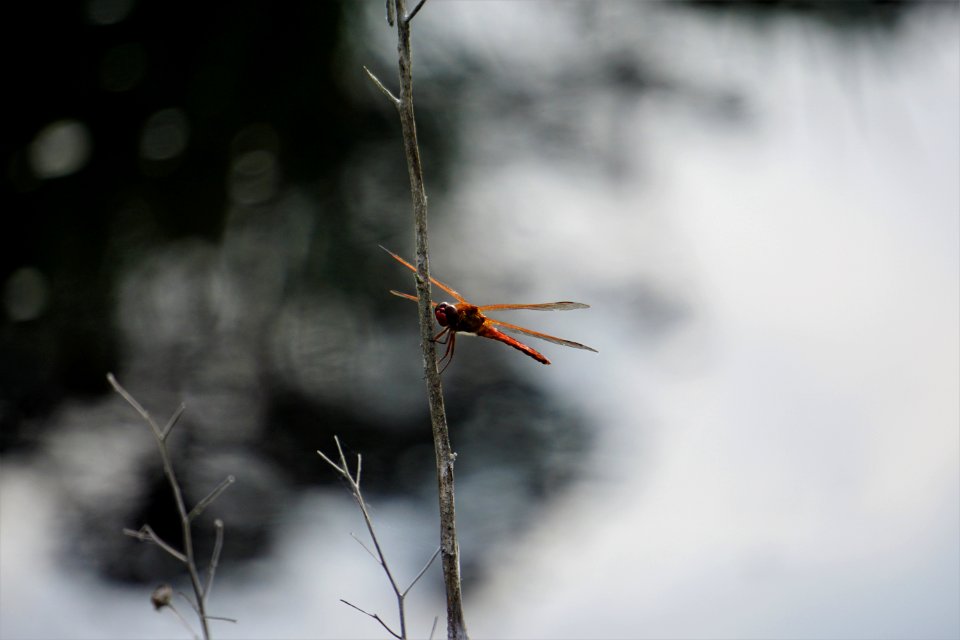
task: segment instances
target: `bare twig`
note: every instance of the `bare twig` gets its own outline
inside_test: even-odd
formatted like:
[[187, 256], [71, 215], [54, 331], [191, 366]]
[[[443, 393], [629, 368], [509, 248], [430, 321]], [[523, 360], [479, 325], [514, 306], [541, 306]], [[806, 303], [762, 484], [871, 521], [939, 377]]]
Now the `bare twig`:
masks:
[[[162, 429], [158, 425], [142, 405], [120, 385], [111, 372], [106, 377], [116, 392], [127, 401], [149, 425], [156, 441], [164, 470], [172, 491], [181, 522], [183, 552], [177, 550], [160, 538], [147, 523], [140, 530], [124, 529], [124, 533], [140, 540], [154, 543], [186, 566], [194, 593], [195, 601], [181, 593], [198, 615], [203, 639], [210, 638], [208, 620], [213, 619], [231, 620], [227, 618], [215, 618], [206, 614], [206, 600], [210, 591], [222, 547], [223, 523], [218, 518], [215, 522], [216, 540], [208, 571], [206, 586], [201, 583], [193, 548], [192, 531], [192, 521], [236, 479], [230, 475], [188, 513], [167, 446], [167, 438], [186, 408], [182, 403]], [[182, 621], [182, 617], [171, 605], [171, 609]]]
[[409, 23], [415, 16], [420, 10], [424, 4], [425, 4], [426, 0], [420, 0], [410, 14], [405, 17], [405, 21]]
[[[400, 117], [404, 149], [410, 183], [414, 216], [416, 243], [416, 282], [423, 362], [430, 410], [437, 468], [440, 521], [440, 544], [447, 605], [447, 623], [448, 639], [467, 639], [462, 600], [459, 553], [455, 524], [454, 467], [455, 456], [451, 447], [440, 378], [436, 363], [435, 344], [432, 339], [433, 319], [430, 290], [427, 221], [427, 199], [418, 145], [413, 103], [412, 59], [410, 36], [410, 23], [423, 6], [425, 0], [420, 0], [409, 15], [406, 10], [406, 0], [395, 0], [395, 11], [387, 14], [397, 16], [396, 25], [398, 38], [399, 98], [393, 99]], [[394, 97], [368, 72], [382, 92]]]
[[[224, 525], [222, 520], [218, 518], [214, 520], [215, 532], [215, 541], [214, 548], [211, 554], [211, 558], [207, 573], [207, 580], [204, 589], [204, 595], [209, 594], [212, 588], [215, 573], [219, 563], [219, 558], [222, 550]], [[232, 483], [233, 476], [228, 476]]]
[[406, 596], [407, 594], [427, 571], [440, 553], [441, 550], [439, 546], [434, 553], [421, 570], [411, 582], [409, 586], [403, 591], [402, 596]]
[[379, 622], [384, 628], [388, 632], [393, 636], [399, 639], [405, 638], [405, 636], [399, 635], [394, 631], [376, 614], [370, 613], [346, 600], [341, 598], [340, 601], [347, 605]]
[[188, 622], [174, 605], [172, 602], [165, 606], [170, 609], [172, 613], [176, 616], [188, 631], [190, 632], [191, 636], [194, 640], [198, 640], [199, 638], [193, 630]]
[[400, 105], [400, 101], [382, 83], [365, 65], [364, 70], [368, 77], [383, 94], [399, 109]]
[[[108, 381], [117, 393], [127, 401], [141, 416], [149, 425], [154, 433], [155, 437], [160, 441], [164, 440], [166, 435], [159, 427], [142, 405], [119, 384], [111, 372], [107, 376]], [[173, 416], [178, 416], [182, 411], [177, 411]]]
[[[206, 507], [210, 505], [223, 491], [235, 482], [235, 477], [229, 474], [223, 481], [194, 507], [188, 515], [188, 517], [191, 521], [200, 515]], [[222, 521], [220, 524], [222, 528]]]
[[392, 0], [386, 0], [386, 14], [387, 22], [390, 27], [393, 27], [395, 23], [395, 6]]
[[361, 511], [374, 547], [373, 551], [353, 534], [351, 535], [380, 565], [385, 573], [397, 599], [400, 628], [399, 634], [392, 630], [378, 615], [370, 613], [345, 600], [341, 601], [376, 620], [389, 632], [397, 638], [407, 638], [405, 611], [405, 598], [413, 587], [427, 571], [439, 553], [439, 548], [412, 581], [405, 589], [401, 589], [394, 577], [390, 569], [376, 534], [374, 526], [360, 488], [360, 474], [362, 462], [361, 455], [357, 456], [356, 472], [352, 474], [345, 458], [339, 439], [335, 435], [334, 439], [338, 452], [340, 463], [336, 463], [319, 450], [317, 452], [334, 470], [346, 480], [351, 492]]
[[135, 538], [141, 541], [151, 542], [159, 546], [172, 556], [182, 562], [187, 562], [186, 556], [175, 549], [170, 545], [161, 539], [152, 529], [149, 525], [145, 524], [137, 531], [127, 528], [122, 529], [124, 534]]
[[179, 420], [180, 417], [186, 409], [186, 405], [182, 403], [180, 405], [168, 421], [161, 433], [161, 437], [165, 440], [168, 434]]
[[378, 562], [379, 562], [377, 555], [373, 551], [369, 549], [369, 547], [353, 533], [351, 532], [351, 536], [371, 557]]

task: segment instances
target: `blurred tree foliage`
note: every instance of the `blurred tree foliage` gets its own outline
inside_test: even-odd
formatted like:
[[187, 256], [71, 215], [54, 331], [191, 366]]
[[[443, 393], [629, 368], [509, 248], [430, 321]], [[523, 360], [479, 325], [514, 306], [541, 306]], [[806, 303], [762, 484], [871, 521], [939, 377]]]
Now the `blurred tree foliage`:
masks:
[[[118, 242], [127, 254], [170, 239], [193, 236], [216, 240], [220, 235], [227, 206], [226, 173], [236, 133], [252, 123], [267, 123], [276, 134], [285, 180], [303, 185], [336, 200], [336, 175], [351, 148], [372, 134], [381, 119], [352, 105], [336, 78], [344, 6], [333, 2], [176, 2], [94, 0], [72, 3], [15, 3], [5, 19], [6, 114], [3, 121], [4, 196], [4, 240], [0, 284], [25, 265], [44, 275], [49, 305], [41, 315], [19, 323], [3, 317], [0, 387], [2, 391], [0, 450], [21, 441], [20, 421], [52, 411], [66, 394], [104, 394], [103, 372], [116, 366], [117, 354], [112, 309], [118, 255], [108, 249]], [[31, 162], [35, 137], [46, 125], [66, 119], [77, 123], [89, 134], [89, 159], [69, 175], [42, 180]], [[183, 153], [156, 161], [142, 154], [144, 124], [156, 113], [173, 108], [185, 115], [188, 143]], [[124, 216], [139, 203], [148, 215], [131, 223]]]
[[[342, 78], [361, 69], [344, 70], [350, 47], [363, 48], [360, 16], [369, 3], [304, 0], [276, 3], [254, 0], [195, 2], [184, 0], [87, 0], [79, 2], [18, 2], [7, 7], [2, 21], [5, 103], [0, 150], [3, 159], [0, 276], [0, 453], [29, 448], [39, 440], [46, 421], [68, 399], [91, 399], [109, 393], [104, 374], [119, 367], [123, 353], [116, 323], [119, 274], [157, 247], [186, 237], [221, 242], [230, 208], [229, 174], [244, 132], [262, 133], [282, 168], [282, 181], [308, 194], [318, 204], [325, 256], [312, 259], [303, 277], [357, 296], [376, 289], [375, 304], [393, 303], [359, 257], [376, 244], [356, 236], [357, 195], [367, 184], [355, 181], [357, 149], [388, 142], [395, 151], [395, 171], [370, 170], [378, 186], [407, 210], [409, 200], [395, 115], [373, 88], [362, 101]], [[520, 479], [510, 490], [513, 502], [474, 514], [481, 526], [515, 526], [529, 516], [528, 497], [543, 498], [569, 481], [574, 459], [588, 448], [589, 436], [572, 408], [559, 409], [500, 371], [449, 398], [452, 420], [464, 424], [458, 435], [475, 450], [490, 450], [462, 464], [466, 475], [474, 464], [478, 475], [494, 457]], [[229, 445], [255, 452], [297, 483], [333, 478], [310, 451], [335, 432], [353, 434], [344, 444], [365, 455], [365, 478], [391, 491], [433, 484], [411, 451], [430, 455], [429, 434], [415, 417], [386, 433], [381, 418], [342, 411], [341, 406], [253, 380], [263, 400], [262, 420], [270, 425], [259, 441], [232, 440]], [[456, 144], [456, 114], [430, 108], [430, 98], [460, 91], [472, 79], [457, 68], [458, 75], [436, 75], [418, 96], [418, 125], [432, 198], [444, 188], [449, 157]], [[856, 2], [692, 3], [686, 8], [754, 17], [789, 12], [847, 26], [895, 21], [903, 5]], [[112, 533], [146, 519], [160, 523], [171, 508], [158, 485], [124, 515], [85, 512], [82, 527], [99, 534], [109, 574], [128, 579], [155, 578], [156, 566], [131, 562], [129, 548], [115, 549]], [[232, 522], [230, 552], [259, 553], [269, 517], [248, 518], [245, 545]], [[643, 70], [609, 65], [601, 81], [648, 86]], [[43, 168], [43, 150], [61, 144], [73, 150], [73, 164]], [[278, 494], [249, 497], [240, 482], [223, 501], [277, 505]], [[409, 226], [409, 216], [387, 222], [384, 214], [363, 213], [376, 225], [387, 224], [384, 235]], [[497, 443], [516, 441], [516, 424], [526, 425], [523, 445], [505, 458]], [[148, 139], [149, 126], [172, 127], [157, 149]], [[473, 367], [486, 372], [496, 369], [496, 357]]]

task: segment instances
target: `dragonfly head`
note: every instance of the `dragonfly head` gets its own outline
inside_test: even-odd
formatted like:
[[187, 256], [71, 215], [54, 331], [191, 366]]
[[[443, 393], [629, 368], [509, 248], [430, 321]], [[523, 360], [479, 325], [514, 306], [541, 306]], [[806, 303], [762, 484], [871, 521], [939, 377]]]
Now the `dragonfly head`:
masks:
[[457, 312], [455, 306], [445, 302], [440, 302], [435, 309], [435, 316], [437, 321], [440, 326], [445, 327], [455, 323], [457, 316]]

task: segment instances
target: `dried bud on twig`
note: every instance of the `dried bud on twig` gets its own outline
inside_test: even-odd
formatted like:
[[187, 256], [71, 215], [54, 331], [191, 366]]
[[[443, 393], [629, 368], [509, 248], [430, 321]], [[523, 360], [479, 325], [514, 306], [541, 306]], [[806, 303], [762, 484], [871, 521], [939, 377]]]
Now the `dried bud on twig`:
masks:
[[173, 596], [173, 590], [171, 586], [167, 584], [162, 584], [155, 589], [151, 595], [151, 602], [157, 611], [170, 604]]

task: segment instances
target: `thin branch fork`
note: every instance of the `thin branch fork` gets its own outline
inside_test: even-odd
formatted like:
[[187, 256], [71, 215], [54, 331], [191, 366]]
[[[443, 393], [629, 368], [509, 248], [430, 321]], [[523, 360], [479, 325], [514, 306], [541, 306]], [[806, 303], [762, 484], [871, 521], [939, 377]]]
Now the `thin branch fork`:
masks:
[[425, 4], [426, 0], [420, 0], [415, 7], [405, 19], [408, 24], [416, 15], [420, 10], [424, 4]]
[[400, 588], [390, 569], [375, 531], [374, 525], [360, 488], [360, 481], [362, 465], [362, 457], [357, 454], [356, 472], [352, 475], [338, 438], [334, 436], [340, 462], [336, 463], [319, 450], [317, 452], [338, 474], [346, 480], [351, 492], [361, 511], [375, 550], [373, 551], [352, 533], [351, 535], [374, 559], [381, 567], [386, 575], [397, 599], [400, 625], [400, 632], [398, 633], [391, 629], [383, 619], [341, 598], [343, 603], [365, 614], [378, 622], [392, 635], [397, 638], [407, 638], [405, 611], [405, 597], [427, 571], [441, 551], [439, 547], [405, 589]]
[[196, 612], [200, 621], [202, 637], [206, 639], [210, 637], [208, 623], [210, 619], [232, 620], [227, 618], [217, 618], [206, 614], [206, 600], [211, 590], [223, 543], [223, 522], [219, 518], [214, 521], [216, 536], [215, 543], [208, 568], [206, 582], [202, 584], [194, 554], [191, 525], [193, 521], [228, 487], [235, 482], [235, 477], [231, 474], [188, 512], [167, 446], [167, 438], [185, 410], [185, 405], [181, 404], [162, 429], [141, 404], [125, 389], [121, 386], [112, 373], [107, 373], [107, 380], [116, 392], [139, 414], [150, 427], [157, 445], [166, 477], [173, 493], [181, 524], [183, 548], [182, 553], [160, 538], [147, 523], [138, 530], [124, 528], [123, 533], [142, 541], [154, 543], [186, 566], [195, 596], [195, 602], [188, 600]]
[[[386, 0], [386, 14], [388, 25], [392, 27], [395, 25], [395, 19], [397, 11], [394, 0]], [[421, 7], [425, 4], [426, 0], [420, 0], [414, 9], [411, 13], [402, 17], [402, 20], [409, 23], [419, 11]]]
[[[395, 24], [395, 18], [399, 11], [401, 18], [398, 24], [398, 28], [404, 27], [409, 35], [409, 24], [426, 2], [426, 0], [420, 0], [414, 8], [409, 14], [404, 14], [404, 2], [395, 0], [386, 0], [387, 21], [389, 26], [393, 27]], [[364, 65], [364, 70], [369, 78], [375, 85], [394, 105], [400, 111], [404, 104]], [[409, 46], [407, 46], [407, 57], [409, 60]]]
[[183, 554], [161, 539], [148, 524], [144, 524], [139, 530], [134, 530], [127, 528], [122, 529], [124, 534], [137, 539], [143, 542], [149, 542], [157, 545], [169, 554], [183, 563], [187, 563], [187, 557]]

